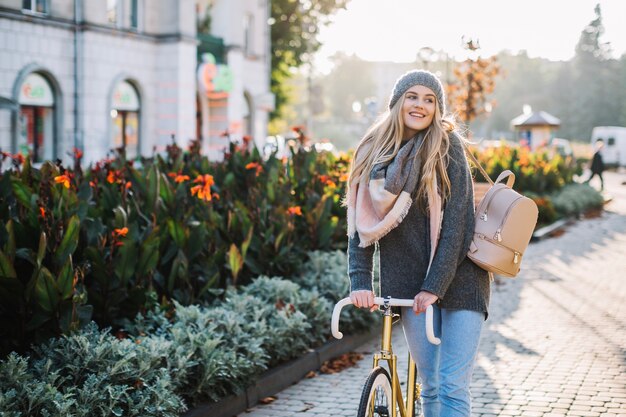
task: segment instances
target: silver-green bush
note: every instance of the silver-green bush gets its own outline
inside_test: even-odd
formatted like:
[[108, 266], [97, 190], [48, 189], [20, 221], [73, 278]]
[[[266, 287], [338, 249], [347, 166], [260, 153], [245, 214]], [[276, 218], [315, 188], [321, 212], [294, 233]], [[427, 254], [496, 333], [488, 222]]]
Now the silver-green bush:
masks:
[[602, 207], [604, 199], [602, 195], [596, 190], [587, 184], [572, 183], [563, 187], [563, 188], [551, 195], [552, 204], [558, 213], [564, 216], [578, 215], [589, 209]]

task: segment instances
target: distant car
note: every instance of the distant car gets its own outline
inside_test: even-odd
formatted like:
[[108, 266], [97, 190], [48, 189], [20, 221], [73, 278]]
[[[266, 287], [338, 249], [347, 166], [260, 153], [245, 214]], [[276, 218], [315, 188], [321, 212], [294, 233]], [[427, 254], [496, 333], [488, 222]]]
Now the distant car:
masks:
[[626, 166], [626, 127], [612, 126], [598, 126], [593, 128], [591, 138], [591, 144], [594, 145], [597, 140], [602, 139], [604, 143], [604, 146], [601, 152], [602, 157], [605, 164], [622, 166]]
[[573, 156], [573, 150], [570, 142], [568, 139], [558, 138], [553, 138], [550, 143], [551, 148], [558, 154], [564, 157]]

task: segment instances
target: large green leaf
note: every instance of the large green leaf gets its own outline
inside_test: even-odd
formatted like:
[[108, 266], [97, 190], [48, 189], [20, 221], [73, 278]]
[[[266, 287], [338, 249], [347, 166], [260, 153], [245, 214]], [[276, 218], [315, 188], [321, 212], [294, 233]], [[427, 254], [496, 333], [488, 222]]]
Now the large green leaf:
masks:
[[167, 287], [170, 294], [173, 292], [177, 279], [185, 279], [187, 274], [187, 269], [188, 265], [187, 260], [183, 252], [179, 250], [176, 257], [173, 262], [169, 277], [168, 278]]
[[172, 188], [172, 186], [164, 173], [161, 173], [161, 181], [159, 189], [160, 196], [166, 206], [171, 207], [174, 201], [174, 194]]
[[4, 249], [7, 256], [11, 261], [14, 261], [16, 252], [16, 243], [15, 238], [14, 223], [12, 219], [8, 219], [10, 220], [6, 223], [7, 241]]
[[137, 266], [137, 273], [142, 276], [147, 274], [156, 268], [159, 257], [159, 247], [160, 241], [157, 229], [141, 244], [139, 262]]
[[147, 202], [149, 210], [156, 210], [156, 206], [157, 200], [159, 196], [159, 174], [158, 169], [156, 165], [152, 165], [148, 173], [147, 178]]
[[228, 254], [228, 261], [232, 276], [233, 280], [233, 284], [236, 285], [238, 277], [243, 265], [244, 261], [242, 256], [239, 250], [235, 244], [231, 244]]
[[70, 298], [73, 294], [74, 288], [74, 272], [71, 255], [59, 272], [57, 279], [57, 286], [60, 292], [61, 298], [63, 300]]
[[178, 247], [182, 249], [185, 245], [185, 229], [180, 223], [170, 219], [167, 221], [168, 229], [170, 235]]
[[57, 249], [55, 256], [58, 265], [63, 265], [66, 261], [67, 257], [71, 255], [75, 250], [78, 244], [80, 227], [80, 221], [77, 215], [73, 215], [69, 220], [64, 234], [61, 243]]
[[9, 257], [0, 249], [0, 276], [8, 278], [17, 278], [16, 272], [14, 268], [13, 264]]
[[118, 254], [115, 260], [115, 272], [122, 282], [125, 283], [134, 273], [137, 260], [137, 248], [133, 241], [126, 240], [123, 245], [118, 248]]
[[54, 312], [59, 302], [59, 290], [56, 285], [56, 283], [52, 274], [46, 267], [42, 267], [35, 285], [35, 300], [46, 312]]
[[114, 224], [115, 228], [119, 228], [120, 229], [127, 226], [127, 214], [125, 210], [122, 206], [118, 206], [113, 209], [113, 210], [115, 218]]
[[30, 208], [31, 204], [31, 199], [32, 193], [31, 189], [20, 180], [15, 177], [11, 183], [14, 194], [17, 200], [26, 208]]
[[39, 242], [37, 254], [36, 263], [37, 268], [41, 268], [44, 258], [46, 254], [47, 244], [47, 240], [45, 232], [41, 231]]
[[252, 239], [253, 235], [254, 228], [252, 225], [248, 230], [248, 232], [246, 238], [242, 244], [242, 247], [241, 251], [243, 259], [245, 260], [248, 248]]

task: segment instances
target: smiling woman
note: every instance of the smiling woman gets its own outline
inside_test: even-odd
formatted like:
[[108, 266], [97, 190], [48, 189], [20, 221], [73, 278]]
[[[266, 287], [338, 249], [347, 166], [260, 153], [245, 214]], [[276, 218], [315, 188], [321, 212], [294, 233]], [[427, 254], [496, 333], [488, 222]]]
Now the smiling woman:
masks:
[[[414, 300], [413, 307], [402, 307], [402, 323], [411, 354], [416, 363], [423, 384], [422, 403], [425, 417], [470, 416], [469, 385], [482, 325], [487, 314], [490, 286], [487, 272], [470, 261], [466, 255], [474, 232], [474, 211], [472, 181], [460, 134], [446, 114], [444, 89], [440, 80], [427, 70], [408, 71], [395, 82], [387, 110], [362, 138], [356, 150], [350, 173], [346, 198], [347, 205], [349, 272], [352, 303], [358, 307], [370, 308], [374, 307], [373, 276], [373, 259], [376, 246], [380, 257], [380, 296]], [[435, 335], [441, 337], [441, 346], [431, 345], [420, 330], [424, 328], [424, 313], [429, 306], [433, 306]]]

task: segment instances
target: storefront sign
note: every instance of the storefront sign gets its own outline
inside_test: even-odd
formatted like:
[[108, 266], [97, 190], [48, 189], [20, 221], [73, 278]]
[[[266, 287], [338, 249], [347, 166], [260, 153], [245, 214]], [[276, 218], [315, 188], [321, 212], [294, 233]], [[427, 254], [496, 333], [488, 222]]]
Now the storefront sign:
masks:
[[18, 99], [20, 105], [42, 106], [49, 107], [54, 106], [54, 95], [49, 84], [45, 78], [39, 74], [35, 73], [31, 73], [25, 79], [20, 89], [19, 100]]
[[233, 75], [232, 71], [228, 66], [216, 63], [215, 57], [209, 53], [202, 54], [202, 63], [199, 65], [197, 75], [199, 85], [202, 91], [210, 98], [226, 98], [232, 89], [233, 83]]
[[125, 81], [121, 81], [116, 87], [113, 93], [113, 99], [112, 108], [116, 110], [131, 111], [138, 111], [140, 107], [139, 103], [139, 99], [135, 89], [131, 84]]

